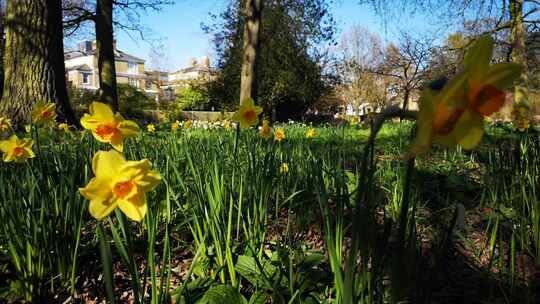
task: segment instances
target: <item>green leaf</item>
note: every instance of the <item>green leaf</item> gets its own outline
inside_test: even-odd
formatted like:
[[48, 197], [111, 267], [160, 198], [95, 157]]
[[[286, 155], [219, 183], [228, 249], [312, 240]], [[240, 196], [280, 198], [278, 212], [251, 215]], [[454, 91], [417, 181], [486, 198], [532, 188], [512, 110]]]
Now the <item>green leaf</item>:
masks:
[[201, 300], [197, 301], [197, 304], [248, 304], [247, 300], [241, 295], [237, 289], [231, 286], [227, 285], [217, 285], [212, 287], [206, 292]]

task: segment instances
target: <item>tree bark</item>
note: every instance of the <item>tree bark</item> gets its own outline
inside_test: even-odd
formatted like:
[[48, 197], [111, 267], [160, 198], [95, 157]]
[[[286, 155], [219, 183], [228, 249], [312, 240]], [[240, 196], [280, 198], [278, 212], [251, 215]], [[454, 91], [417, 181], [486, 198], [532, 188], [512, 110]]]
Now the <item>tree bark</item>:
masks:
[[240, 103], [249, 98], [256, 100], [257, 94], [257, 63], [259, 54], [260, 42], [259, 36], [260, 36], [262, 14], [263, 4], [263, 0], [245, 0], [244, 10], [245, 20], [243, 39], [243, 55], [241, 77], [240, 99]]
[[29, 122], [33, 105], [38, 101], [53, 102], [57, 104], [58, 118], [71, 124], [77, 124], [68, 99], [65, 77], [61, 0], [9, 0], [7, 4], [5, 23], [6, 39], [5, 37], [4, 70], [5, 76], [2, 99], [0, 103], [0, 113], [10, 117], [13, 123], [18, 126]]
[[113, 0], [97, 0], [96, 9], [95, 24], [96, 38], [98, 57], [99, 82], [100, 90], [100, 101], [109, 104], [116, 112], [118, 109], [118, 104], [117, 85], [115, 63], [113, 28]]
[[511, 38], [512, 50], [511, 57], [513, 62], [521, 64], [524, 68], [519, 82], [515, 87], [514, 94], [514, 104], [525, 103], [528, 101], [528, 90], [527, 86], [528, 82], [526, 49], [525, 42], [526, 34], [523, 22], [523, 0], [509, 0], [509, 9], [511, 21]]

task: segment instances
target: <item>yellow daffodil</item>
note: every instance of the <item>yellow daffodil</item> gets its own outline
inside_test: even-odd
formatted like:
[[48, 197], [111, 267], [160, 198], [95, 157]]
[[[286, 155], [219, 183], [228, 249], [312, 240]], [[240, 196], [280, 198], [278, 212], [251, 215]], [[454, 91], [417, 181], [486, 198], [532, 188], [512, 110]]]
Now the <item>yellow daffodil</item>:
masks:
[[148, 126], [147, 124], [147, 129], [148, 133], [155, 133], [156, 129], [155, 125], [151, 124], [149, 124]]
[[184, 123], [184, 127], [186, 128], [190, 128], [192, 124], [192, 121], [190, 119], [186, 119]]
[[110, 143], [113, 147], [115, 149], [121, 152], [123, 151], [123, 142], [125, 138], [132, 137], [136, 137], [139, 133], [139, 126], [134, 122], [130, 120], [126, 120], [118, 113], [114, 114], [111, 108], [106, 104], [99, 102], [94, 102], [90, 105], [89, 110], [90, 114], [85, 114], [81, 119], [81, 125], [86, 129], [90, 130], [96, 140], [105, 143]]
[[464, 69], [439, 91], [427, 88], [423, 93], [419, 102], [420, 107], [417, 120], [417, 134], [411, 149], [412, 155], [427, 151], [433, 142], [445, 145], [459, 145], [466, 149], [471, 149], [478, 145], [484, 134], [484, 117], [500, 110], [504, 103], [506, 98], [505, 90], [512, 86], [515, 80], [519, 78], [522, 69], [520, 65], [512, 63], [498, 63], [490, 66], [493, 49], [493, 40], [488, 36], [483, 36], [476, 41], [468, 51], [464, 59]]
[[35, 157], [35, 155], [32, 150], [33, 140], [29, 139], [19, 139], [16, 135], [12, 135], [9, 139], [0, 141], [0, 149], [3, 153], [3, 162], [9, 162], [13, 161], [18, 162], [23, 162], [27, 159]]
[[279, 172], [283, 174], [285, 174], [289, 172], [289, 167], [287, 163], [282, 163], [279, 169]]
[[53, 124], [56, 118], [56, 105], [53, 103], [38, 102], [34, 107], [32, 113], [32, 122], [39, 125]]
[[180, 127], [180, 122], [177, 120], [171, 124], [171, 131], [173, 132], [177, 131]]
[[31, 125], [25, 125], [25, 128], [24, 126], [26, 133], [30, 133], [32, 128]]
[[309, 128], [306, 132], [305, 134], [306, 138], [314, 138], [316, 135], [316, 130], [313, 128]]
[[0, 117], [0, 132], [6, 131], [10, 130], [12, 126], [11, 124], [11, 120], [8, 118], [4, 117]]
[[268, 121], [264, 119], [261, 127], [259, 131], [260, 136], [265, 139], [268, 139], [272, 137], [272, 129], [270, 126]]
[[277, 128], [274, 134], [274, 141], [276, 141], [281, 142], [284, 138], [285, 140], [285, 133], [283, 128]]
[[232, 117], [234, 121], [238, 122], [240, 124], [240, 128], [245, 129], [257, 124], [258, 122], [258, 115], [262, 113], [262, 108], [254, 105], [253, 99], [249, 98], [242, 102], [238, 110], [234, 113], [233, 117]]
[[146, 192], [151, 191], [160, 182], [161, 178], [158, 172], [151, 170], [152, 166], [151, 162], [146, 159], [139, 161], [126, 161], [122, 155], [116, 151], [113, 150], [109, 151], [100, 151], [95, 154], [92, 161], [92, 169], [95, 175], [85, 187], [79, 189], [81, 195], [90, 200], [89, 209], [90, 214], [95, 218], [100, 220], [106, 216], [117, 207], [129, 218], [135, 221], [141, 221], [144, 217], [147, 211]]
[[58, 125], [58, 129], [61, 130], [65, 131], [64, 132], [68, 133], [70, 132], [69, 125], [66, 123], [61, 123]]
[[223, 122], [223, 128], [226, 130], [230, 130], [232, 128], [231, 123], [230, 121], [226, 120], [224, 121]]

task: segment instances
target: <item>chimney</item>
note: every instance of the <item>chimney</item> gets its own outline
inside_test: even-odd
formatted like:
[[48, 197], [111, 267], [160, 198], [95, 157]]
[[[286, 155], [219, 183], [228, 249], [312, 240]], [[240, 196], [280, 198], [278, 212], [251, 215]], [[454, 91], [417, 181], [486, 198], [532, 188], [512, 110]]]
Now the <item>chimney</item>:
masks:
[[113, 50], [116, 51], [117, 49], [117, 41], [115, 37], [113, 40]]
[[209, 68], [210, 66], [210, 60], [208, 56], [204, 56], [202, 59], [202, 66], [206, 68]]
[[188, 66], [191, 67], [195, 67], [197, 64], [197, 60], [194, 58], [190, 58], [188, 61]]

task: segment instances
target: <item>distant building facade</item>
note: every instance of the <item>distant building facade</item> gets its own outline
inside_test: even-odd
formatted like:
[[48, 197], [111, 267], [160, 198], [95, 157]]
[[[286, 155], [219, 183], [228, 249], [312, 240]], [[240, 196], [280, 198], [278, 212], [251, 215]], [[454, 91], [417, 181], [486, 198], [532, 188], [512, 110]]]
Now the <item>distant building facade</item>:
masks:
[[[98, 61], [96, 45], [96, 41], [84, 41], [79, 44], [78, 50], [69, 51], [65, 53], [65, 60], [67, 79], [71, 86], [77, 88], [95, 90], [99, 89], [99, 82]], [[145, 60], [116, 49], [116, 43], [114, 43], [115, 64], [117, 80], [118, 84], [128, 84], [145, 91], [147, 76], [145, 73]]]
[[[156, 101], [173, 99], [176, 94], [182, 89], [190, 85], [195, 81], [200, 82], [207, 82], [213, 78], [214, 72], [210, 66], [210, 59], [205, 56], [200, 62], [195, 59], [190, 59], [187, 67], [171, 72], [145, 70], [145, 60], [116, 49], [116, 41], [114, 45], [116, 75], [118, 84], [128, 84], [156, 97]], [[78, 49], [65, 52], [65, 63], [68, 83], [73, 87], [81, 89], [95, 90], [99, 90], [99, 77], [96, 41], [83, 41], [78, 44]]]

